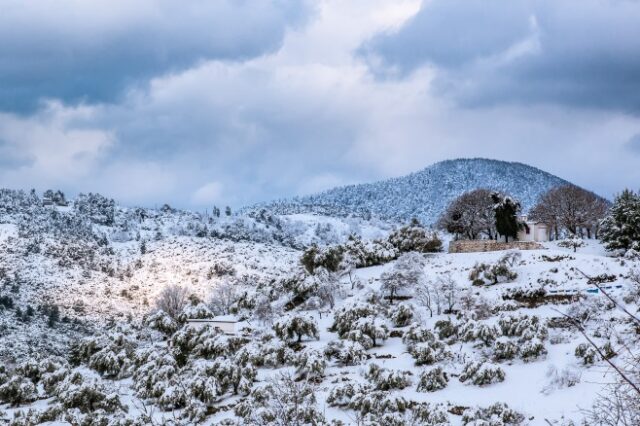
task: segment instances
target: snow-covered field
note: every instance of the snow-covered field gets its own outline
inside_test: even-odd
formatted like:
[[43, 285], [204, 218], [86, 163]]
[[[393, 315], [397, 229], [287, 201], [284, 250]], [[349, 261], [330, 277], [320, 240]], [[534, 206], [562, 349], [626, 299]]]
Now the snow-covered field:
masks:
[[[622, 309], [636, 313], [640, 297], [639, 259], [610, 257], [596, 240], [575, 252], [547, 242], [543, 250], [459, 254], [402, 252], [392, 245], [393, 227], [374, 222], [305, 215], [278, 217], [208, 219], [179, 213], [146, 211], [137, 222], [123, 209], [111, 225], [80, 223], [70, 210], [60, 218], [43, 209], [25, 223], [17, 216], [6, 216], [0, 227], [0, 401], [0, 422], [16, 425], [46, 424], [103, 425], [182, 424], [504, 425], [511, 424], [550, 425], [592, 424], [590, 411], [619, 379], [608, 362], [625, 367], [638, 352], [638, 330]], [[343, 243], [350, 234], [360, 235], [341, 246], [318, 250], [313, 261], [330, 263], [334, 253], [357, 253], [361, 262], [376, 266], [354, 268], [359, 263], [345, 255], [333, 273], [320, 267], [310, 271], [303, 248], [314, 242]], [[225, 336], [211, 327], [195, 328], [187, 319], [217, 316], [240, 319], [245, 328], [235, 336]], [[175, 313], [165, 304], [168, 287], [182, 293]], [[608, 358], [606, 362], [587, 341], [588, 336]], [[598, 286], [617, 302], [612, 303]]]

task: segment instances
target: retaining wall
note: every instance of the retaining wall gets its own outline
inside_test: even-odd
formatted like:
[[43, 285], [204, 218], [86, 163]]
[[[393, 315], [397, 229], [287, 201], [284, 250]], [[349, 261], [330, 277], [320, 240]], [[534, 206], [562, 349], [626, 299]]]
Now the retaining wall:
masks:
[[499, 242], [492, 240], [460, 240], [458, 241], [451, 241], [449, 245], [449, 253], [461, 253], [484, 252], [518, 249], [523, 250], [530, 250], [543, 249], [544, 247], [540, 244], [536, 242], [526, 241], [515, 241], [507, 243], [503, 242]]

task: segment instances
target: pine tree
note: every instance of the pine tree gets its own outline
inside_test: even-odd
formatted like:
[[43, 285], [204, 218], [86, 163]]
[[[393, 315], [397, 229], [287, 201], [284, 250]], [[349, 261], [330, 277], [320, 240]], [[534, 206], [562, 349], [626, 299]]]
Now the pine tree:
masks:
[[608, 214], [602, 222], [601, 240], [605, 243], [606, 250], [640, 250], [640, 195], [630, 190], [624, 190], [621, 194], [616, 197], [615, 201]]
[[494, 209], [496, 224], [496, 229], [499, 235], [505, 236], [505, 241], [508, 242], [510, 237], [516, 239], [519, 227], [517, 215], [521, 208], [520, 203], [510, 197], [494, 192], [491, 197], [494, 203]]

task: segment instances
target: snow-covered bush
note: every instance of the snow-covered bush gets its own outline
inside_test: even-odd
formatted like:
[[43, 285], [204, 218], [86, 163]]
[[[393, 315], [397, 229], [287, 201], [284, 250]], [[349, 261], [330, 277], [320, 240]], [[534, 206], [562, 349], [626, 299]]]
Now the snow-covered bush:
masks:
[[305, 424], [324, 424], [324, 416], [316, 405], [315, 390], [307, 381], [297, 382], [287, 375], [282, 375], [271, 382], [253, 389], [247, 398], [236, 405], [235, 414], [243, 419], [246, 424], [274, 425]]
[[469, 321], [463, 327], [461, 331], [462, 340], [466, 342], [480, 341], [482, 343], [486, 346], [490, 346], [497, 340], [500, 335], [500, 330], [494, 325], [488, 325], [488, 324]]
[[343, 383], [332, 386], [326, 401], [332, 407], [351, 408], [352, 399], [355, 395], [367, 392], [371, 390], [369, 385], [365, 385], [357, 383], [347, 382], [348, 383]]
[[287, 343], [277, 338], [272, 334], [264, 334], [259, 340], [251, 342], [241, 348], [236, 352], [235, 357], [239, 362], [246, 363], [250, 363], [258, 367], [265, 367], [276, 368], [292, 362], [295, 358], [295, 352], [291, 349]]
[[420, 403], [415, 403], [411, 408], [411, 414], [409, 418], [408, 424], [413, 425], [436, 426], [445, 426], [450, 425], [449, 417], [445, 406], [441, 404], [433, 404], [425, 402]]
[[428, 329], [419, 325], [418, 323], [412, 323], [410, 327], [405, 331], [402, 338], [402, 342], [408, 345], [411, 345], [417, 343], [431, 342], [435, 341], [435, 337], [432, 332]]
[[389, 313], [389, 317], [393, 323], [397, 327], [404, 327], [410, 324], [414, 317], [414, 313], [411, 305], [404, 303], [403, 303], [391, 308]]
[[204, 303], [200, 302], [195, 304], [187, 304], [179, 315], [178, 318], [179, 322], [184, 323], [189, 319], [205, 319], [214, 317], [213, 313]]
[[303, 379], [316, 382], [321, 381], [324, 376], [325, 370], [327, 365], [327, 361], [325, 356], [321, 351], [307, 349], [306, 350], [299, 352], [294, 360], [294, 364], [296, 368], [296, 380]]
[[599, 356], [596, 350], [590, 345], [586, 343], [580, 343], [576, 348], [574, 352], [576, 357], [577, 358], [581, 359], [584, 365], [591, 365], [595, 363], [595, 361], [599, 359]]
[[146, 324], [152, 329], [156, 330], [169, 336], [173, 334], [179, 327], [178, 322], [172, 318], [169, 314], [162, 310], [157, 310], [146, 318]]
[[511, 360], [518, 356], [520, 351], [520, 346], [514, 342], [507, 339], [501, 338], [496, 341], [493, 348], [493, 359], [496, 361], [500, 361]]
[[438, 334], [438, 339], [445, 341], [450, 344], [458, 340], [460, 333], [461, 324], [455, 323], [450, 319], [440, 320], [435, 322], [434, 327]]
[[573, 236], [575, 237], [568, 238], [564, 240], [559, 241], [557, 244], [559, 247], [573, 249], [574, 252], [577, 252], [577, 249], [580, 248], [584, 247], [586, 244], [581, 238], [577, 237]]
[[24, 377], [16, 376], [10, 379], [0, 387], [0, 401], [12, 406], [16, 406], [32, 402], [38, 399], [38, 394], [36, 386], [32, 381]]
[[581, 374], [580, 370], [574, 367], [566, 367], [561, 370], [552, 365], [549, 368], [546, 374], [550, 382], [542, 389], [542, 393], [548, 394], [552, 393], [553, 390], [566, 388], [575, 386], [577, 384], [581, 382]]
[[473, 285], [493, 285], [501, 283], [513, 282], [518, 276], [516, 272], [512, 271], [506, 262], [500, 261], [491, 265], [484, 263], [476, 263], [469, 274], [469, 279]]
[[366, 348], [357, 342], [349, 341], [332, 341], [325, 347], [324, 354], [330, 359], [335, 359], [337, 365], [342, 366], [350, 366], [362, 364], [364, 362], [368, 359]]
[[437, 367], [430, 370], [421, 373], [417, 389], [418, 392], [434, 392], [443, 389], [447, 386], [449, 379], [447, 374], [441, 367]]
[[466, 364], [465, 365], [459, 379], [461, 383], [469, 382], [478, 386], [483, 386], [504, 381], [505, 377], [504, 371], [499, 367], [489, 365], [483, 362], [475, 362], [473, 361]]
[[521, 414], [509, 408], [507, 404], [501, 403], [496, 403], [486, 408], [482, 408], [468, 409], [463, 413], [462, 420], [463, 425], [471, 425], [476, 426], [487, 425], [491, 426], [495, 425], [506, 426], [516, 426], [524, 423], [525, 417]]
[[341, 307], [335, 312], [333, 323], [329, 330], [338, 334], [341, 338], [345, 338], [348, 333], [352, 330], [355, 322], [362, 318], [377, 315], [378, 309], [372, 304], [364, 302], [358, 302]]
[[543, 325], [539, 317], [525, 315], [515, 316], [511, 315], [501, 317], [498, 322], [503, 335], [511, 337], [519, 337], [520, 342], [537, 338], [535, 339], [545, 340], [548, 336], [548, 331], [547, 327]]
[[70, 362], [74, 365], [86, 364], [106, 378], [122, 378], [130, 375], [130, 369], [133, 362], [132, 360], [137, 343], [130, 329], [125, 326], [117, 326], [113, 329], [111, 329], [98, 336], [85, 338], [72, 345], [70, 352]]
[[411, 379], [412, 373], [408, 371], [391, 370], [386, 368], [383, 368], [372, 362], [364, 376], [367, 380], [373, 384], [376, 390], [386, 391], [396, 389], [402, 390], [411, 384]]
[[416, 220], [412, 220], [410, 224], [402, 227], [390, 234], [388, 238], [389, 243], [397, 249], [401, 253], [413, 252], [426, 253], [442, 252], [442, 242], [436, 233], [430, 231], [425, 228]]
[[283, 340], [288, 341], [295, 339], [298, 343], [302, 341], [303, 337], [307, 336], [311, 338], [319, 339], [319, 333], [317, 323], [310, 315], [300, 314], [290, 314], [279, 319], [274, 322], [273, 329], [277, 336]]
[[56, 398], [66, 410], [73, 409], [77, 409], [83, 413], [91, 413], [100, 410], [111, 413], [116, 411], [125, 410], [117, 394], [114, 390], [108, 388], [105, 383], [99, 380], [88, 380], [84, 378], [78, 373], [74, 373], [67, 377], [58, 387]]
[[427, 365], [431, 365], [449, 358], [451, 358], [451, 353], [447, 351], [444, 344], [438, 341], [433, 342], [417, 343], [418, 344], [409, 345], [407, 349], [408, 351], [414, 359], [417, 366]]
[[544, 345], [544, 343], [538, 339], [532, 339], [534, 340], [527, 341], [522, 344], [520, 350], [520, 355], [521, 359], [527, 362], [533, 361], [547, 354], [548, 352]]
[[376, 317], [371, 316], [369, 317], [360, 318], [352, 325], [353, 329], [346, 334], [346, 339], [359, 343], [368, 350], [382, 341], [386, 340], [389, 334], [388, 328], [383, 320]]
[[406, 253], [399, 257], [391, 270], [383, 273], [380, 277], [381, 285], [380, 290], [387, 295], [390, 304], [393, 304], [394, 299], [399, 296], [406, 296], [410, 289], [414, 288], [420, 281], [424, 279], [424, 275], [425, 259], [423, 255], [413, 252]]

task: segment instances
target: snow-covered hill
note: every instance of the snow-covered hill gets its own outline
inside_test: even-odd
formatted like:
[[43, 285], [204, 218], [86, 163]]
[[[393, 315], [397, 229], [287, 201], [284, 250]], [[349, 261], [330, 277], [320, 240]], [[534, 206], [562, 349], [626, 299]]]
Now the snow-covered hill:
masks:
[[387, 219], [406, 221], [415, 217], [427, 224], [434, 223], [453, 199], [465, 192], [479, 188], [497, 190], [511, 195], [520, 200], [525, 211], [533, 206], [539, 196], [551, 188], [567, 184], [567, 181], [536, 168], [524, 164], [485, 159], [459, 159], [440, 162], [410, 175], [371, 183], [335, 188], [319, 194], [278, 201], [259, 206], [255, 206], [251, 209], [265, 207], [274, 213], [282, 214], [312, 212], [331, 215], [347, 215], [354, 214], [366, 217], [372, 215]]

